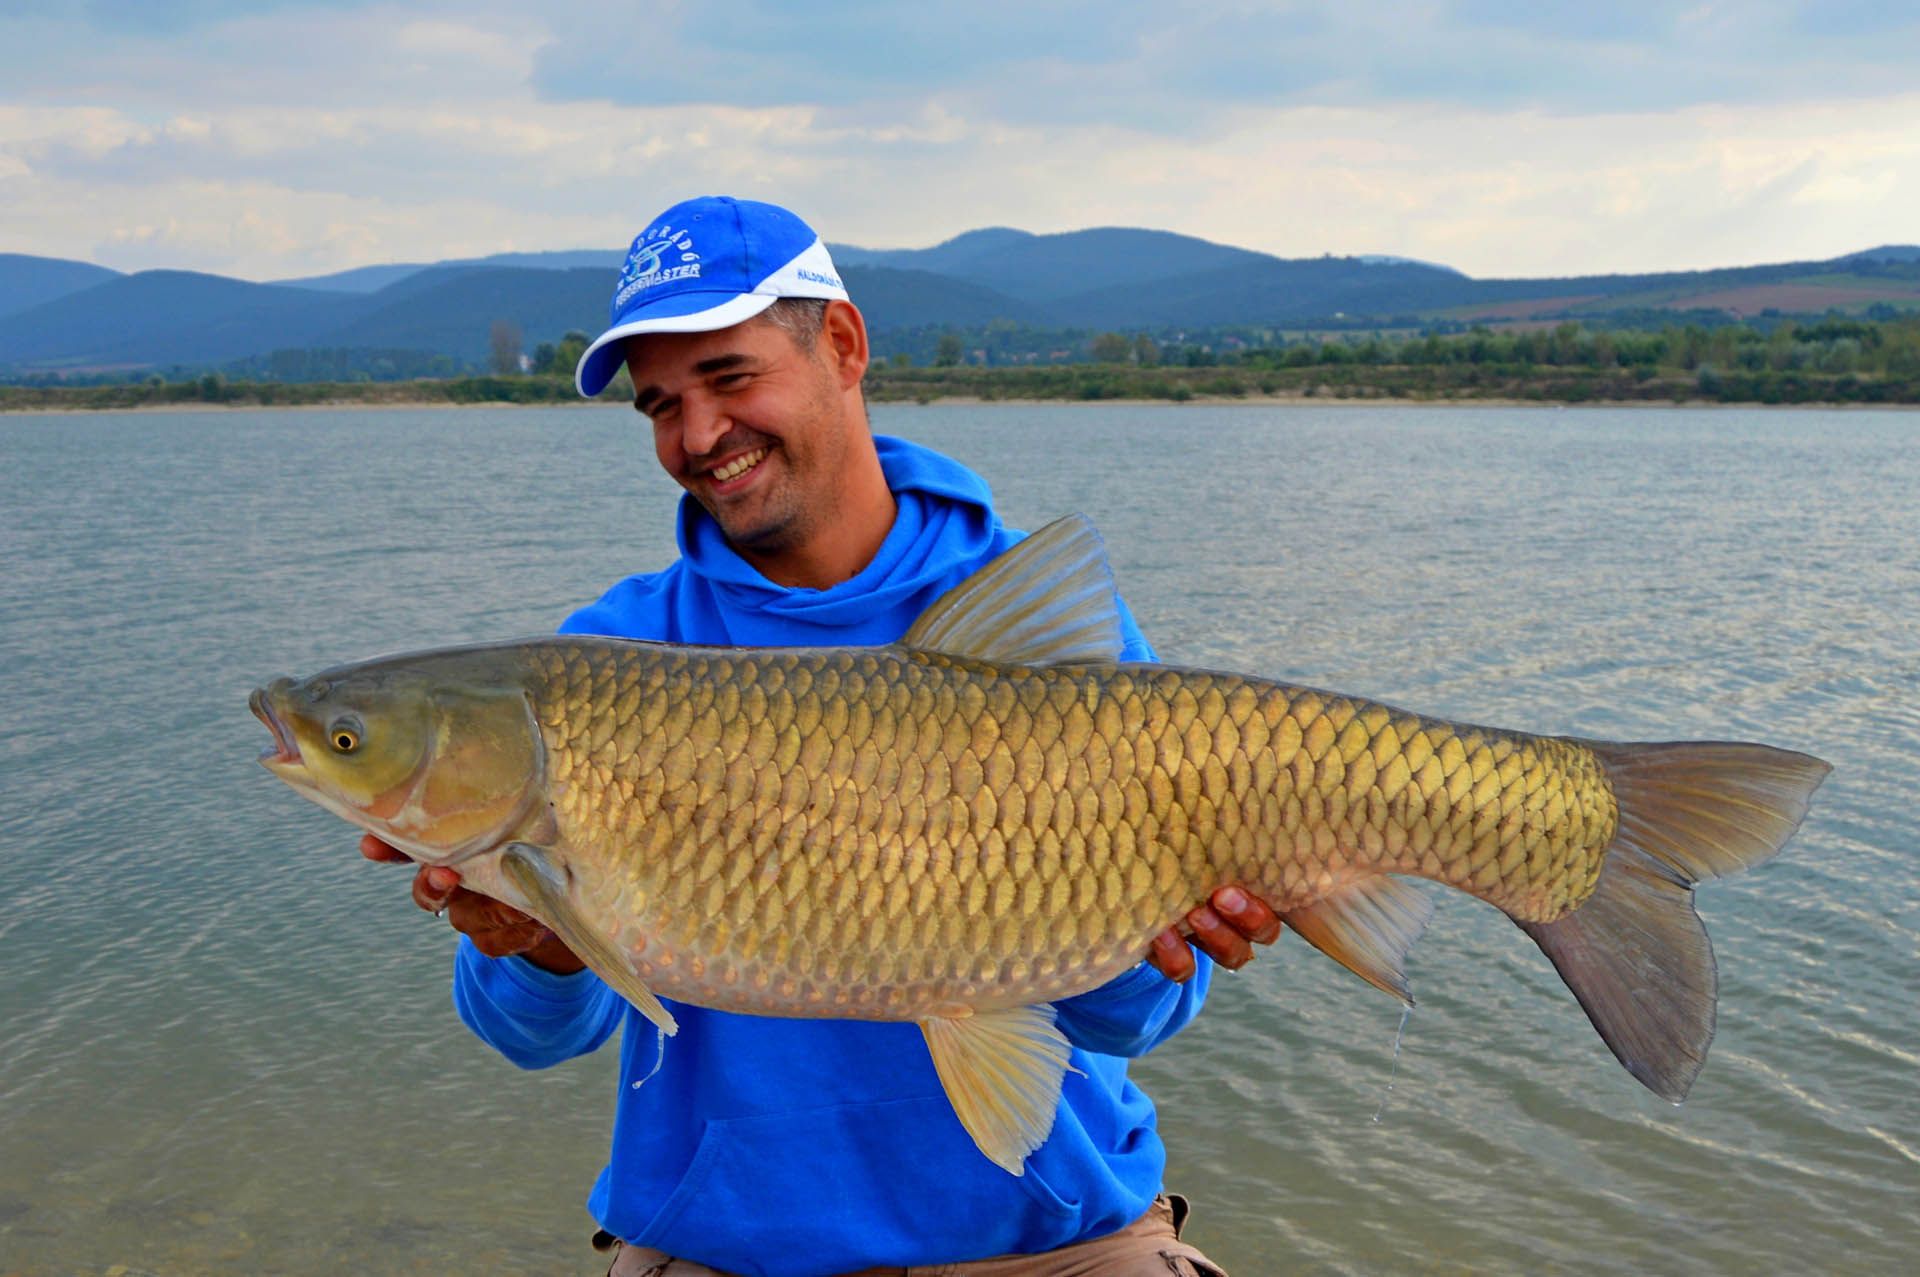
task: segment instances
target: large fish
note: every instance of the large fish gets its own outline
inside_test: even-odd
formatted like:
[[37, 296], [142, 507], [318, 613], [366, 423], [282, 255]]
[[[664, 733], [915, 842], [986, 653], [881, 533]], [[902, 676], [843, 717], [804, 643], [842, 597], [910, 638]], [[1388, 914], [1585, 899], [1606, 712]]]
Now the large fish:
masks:
[[1767, 859], [1796, 829], [1828, 765], [1806, 755], [1739, 743], [1616, 744], [1485, 729], [1422, 717], [1356, 698], [1230, 674], [1116, 661], [1121, 643], [1113, 583], [1096, 533], [1076, 517], [1034, 534], [935, 603], [895, 646], [730, 650], [572, 636], [434, 651], [351, 665], [256, 690], [251, 705], [276, 737], [262, 762], [298, 792], [429, 864], [457, 866], [465, 885], [531, 913], [664, 1032], [676, 1024], [656, 995], [733, 1012], [918, 1022], [957, 1117], [985, 1154], [1014, 1175], [1049, 1133], [1070, 1051], [1048, 1004], [1104, 983], [1140, 961], [1151, 939], [1223, 884], [1237, 883], [1267, 900], [1301, 936], [1372, 983], [1406, 1000], [1403, 959], [1431, 913], [1427, 896], [1394, 874], [1435, 880], [1501, 908], [1546, 951], [1615, 1055], [1651, 1090], [1676, 1101], [1688, 1092], [1713, 1034], [1717, 985], [1711, 947], [1693, 907], [1693, 884]]

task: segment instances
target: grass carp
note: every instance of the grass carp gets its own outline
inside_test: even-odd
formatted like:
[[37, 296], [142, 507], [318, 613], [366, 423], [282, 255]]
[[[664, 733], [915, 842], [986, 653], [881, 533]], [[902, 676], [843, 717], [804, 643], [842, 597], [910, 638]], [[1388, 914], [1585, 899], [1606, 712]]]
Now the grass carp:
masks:
[[1376, 986], [1409, 1000], [1402, 966], [1432, 907], [1406, 878], [1429, 878], [1501, 908], [1545, 950], [1614, 1054], [1645, 1086], [1674, 1101], [1686, 1095], [1713, 1037], [1717, 976], [1692, 886], [1771, 857], [1797, 828], [1828, 765], [1804, 754], [1741, 743], [1618, 744], [1486, 729], [1419, 716], [1357, 698], [1226, 673], [1123, 663], [1114, 585], [1097, 534], [1077, 516], [1032, 535], [936, 602], [895, 646], [734, 650], [573, 636], [433, 651], [350, 665], [256, 690], [251, 705], [276, 738], [261, 761], [300, 794], [547, 924], [593, 970], [668, 1034], [676, 1024], [657, 996], [747, 1014], [917, 1021], [959, 1120], [987, 1156], [1015, 1175], [1049, 1133], [1070, 1051], [1049, 1003], [1103, 984], [1141, 960], [1152, 938], [1223, 884], [1238, 884], [1266, 900], [1299, 935]]

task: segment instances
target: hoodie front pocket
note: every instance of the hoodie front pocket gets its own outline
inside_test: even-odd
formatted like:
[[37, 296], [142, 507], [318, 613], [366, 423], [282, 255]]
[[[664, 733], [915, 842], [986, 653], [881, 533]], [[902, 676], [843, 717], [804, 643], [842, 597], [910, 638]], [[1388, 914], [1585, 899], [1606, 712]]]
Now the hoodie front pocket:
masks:
[[771, 1114], [708, 1121], [685, 1174], [637, 1241], [725, 1270], [741, 1273], [840, 1273], [884, 1263], [941, 1262], [955, 1257], [1003, 1254], [1072, 1232], [1076, 1206], [1043, 1186], [1027, 1184], [985, 1160], [957, 1124], [943, 1095]]

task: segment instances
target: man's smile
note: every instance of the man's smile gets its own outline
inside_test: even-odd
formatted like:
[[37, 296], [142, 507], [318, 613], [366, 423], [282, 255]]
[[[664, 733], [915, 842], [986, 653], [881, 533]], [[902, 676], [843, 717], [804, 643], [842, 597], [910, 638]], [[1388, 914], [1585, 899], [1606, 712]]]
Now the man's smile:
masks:
[[708, 472], [710, 479], [723, 484], [743, 476], [768, 455], [769, 449], [763, 446], [742, 454], [715, 468]]

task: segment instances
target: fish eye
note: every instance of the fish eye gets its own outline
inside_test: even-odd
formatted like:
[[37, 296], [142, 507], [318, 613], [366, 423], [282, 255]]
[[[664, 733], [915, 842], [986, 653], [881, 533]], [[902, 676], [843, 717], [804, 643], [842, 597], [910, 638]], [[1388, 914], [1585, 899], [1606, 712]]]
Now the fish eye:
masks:
[[351, 718], [342, 718], [334, 722], [328, 729], [328, 742], [337, 753], [350, 754], [360, 746], [362, 730], [358, 721]]

